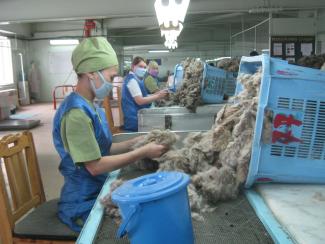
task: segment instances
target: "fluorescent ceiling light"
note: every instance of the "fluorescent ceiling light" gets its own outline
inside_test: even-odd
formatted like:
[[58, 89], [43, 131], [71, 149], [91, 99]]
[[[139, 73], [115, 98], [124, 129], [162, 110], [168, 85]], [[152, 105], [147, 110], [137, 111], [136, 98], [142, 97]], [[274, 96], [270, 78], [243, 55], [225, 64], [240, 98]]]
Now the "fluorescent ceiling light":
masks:
[[9, 34], [14, 34], [16, 33], [4, 30], [0, 30], [0, 33]]
[[7, 22], [0, 22], [0, 25], [9, 25], [11, 23]]
[[150, 50], [147, 52], [152, 53], [167, 53], [170, 51], [168, 50]]
[[182, 30], [185, 17], [189, 4], [190, 0], [156, 0], [154, 5], [156, 14], [161, 32], [161, 36], [165, 36], [165, 41], [164, 45], [169, 49], [174, 49], [178, 47], [177, 38], [180, 34]]
[[73, 39], [64, 39], [60, 40], [60, 39], [58, 40], [50, 40], [50, 45], [77, 45], [79, 44], [79, 40]]

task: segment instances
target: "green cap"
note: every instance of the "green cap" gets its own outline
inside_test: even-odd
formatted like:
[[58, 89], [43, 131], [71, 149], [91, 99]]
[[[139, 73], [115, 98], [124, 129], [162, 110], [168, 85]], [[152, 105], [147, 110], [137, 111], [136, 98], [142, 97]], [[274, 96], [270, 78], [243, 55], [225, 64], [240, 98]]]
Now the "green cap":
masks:
[[78, 74], [83, 73], [93, 72], [105, 69], [106, 68], [118, 65], [117, 55], [112, 47], [104, 37], [90, 37], [92, 38], [87, 38], [82, 41], [73, 51], [71, 60], [74, 69]]

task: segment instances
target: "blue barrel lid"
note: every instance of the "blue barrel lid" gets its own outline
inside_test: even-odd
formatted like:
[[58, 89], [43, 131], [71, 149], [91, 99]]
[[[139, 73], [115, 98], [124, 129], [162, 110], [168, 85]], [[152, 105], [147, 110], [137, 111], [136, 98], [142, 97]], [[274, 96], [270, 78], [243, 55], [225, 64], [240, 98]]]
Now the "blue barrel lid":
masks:
[[174, 193], [180, 190], [188, 185], [190, 180], [189, 176], [183, 173], [179, 172], [159, 172], [150, 174], [130, 180], [126, 182], [115, 190], [112, 194], [112, 198], [113, 202], [118, 203], [137, 203], [146, 202], [162, 198], [166, 196]]

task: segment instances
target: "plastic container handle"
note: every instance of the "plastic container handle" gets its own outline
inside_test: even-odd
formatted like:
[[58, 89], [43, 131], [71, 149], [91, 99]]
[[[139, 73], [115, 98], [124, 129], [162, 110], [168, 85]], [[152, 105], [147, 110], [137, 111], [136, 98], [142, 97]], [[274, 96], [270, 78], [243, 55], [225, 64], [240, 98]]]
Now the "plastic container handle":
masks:
[[117, 232], [117, 236], [118, 238], [122, 238], [126, 233], [126, 228], [128, 224], [132, 219], [135, 214], [139, 209], [140, 208], [139, 205], [131, 205], [129, 210], [124, 221], [123, 221], [119, 227]]

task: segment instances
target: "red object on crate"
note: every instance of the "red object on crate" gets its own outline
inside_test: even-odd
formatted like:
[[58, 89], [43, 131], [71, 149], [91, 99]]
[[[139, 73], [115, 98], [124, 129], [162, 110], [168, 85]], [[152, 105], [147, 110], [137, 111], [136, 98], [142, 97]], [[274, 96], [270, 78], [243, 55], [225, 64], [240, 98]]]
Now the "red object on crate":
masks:
[[296, 120], [291, 114], [287, 116], [288, 115], [282, 114], [277, 114], [274, 119], [274, 127], [277, 128], [282, 125], [285, 125], [289, 127], [293, 125], [298, 126], [299, 126], [303, 123], [299, 120]]
[[292, 131], [285, 132], [277, 131], [273, 131], [272, 134], [272, 143], [279, 142], [284, 144], [288, 144], [294, 142], [298, 142], [302, 143], [303, 141], [298, 138], [297, 138], [292, 135]]

